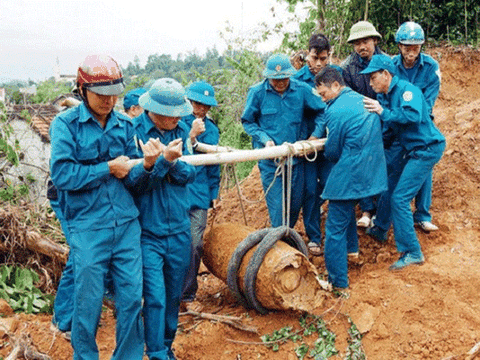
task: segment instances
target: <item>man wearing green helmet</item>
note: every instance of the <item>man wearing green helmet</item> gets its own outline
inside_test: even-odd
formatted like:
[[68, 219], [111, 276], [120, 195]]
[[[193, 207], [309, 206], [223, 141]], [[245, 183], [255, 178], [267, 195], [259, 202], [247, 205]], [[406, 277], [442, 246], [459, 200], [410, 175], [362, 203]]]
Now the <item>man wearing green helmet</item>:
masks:
[[[366, 74], [361, 74], [362, 70], [366, 69], [374, 54], [384, 54], [377, 45], [381, 37], [380, 33], [375, 29], [374, 25], [367, 21], [360, 21], [351, 26], [350, 34], [347, 42], [353, 45], [354, 50], [345, 61], [342, 62], [341, 66], [343, 70], [342, 74], [344, 78], [346, 86], [359, 93], [372, 99], [376, 99], [377, 95], [370, 85], [369, 78]], [[376, 209], [375, 198], [370, 197], [360, 201], [360, 207], [362, 211], [362, 217], [357, 221], [357, 226], [364, 227], [369, 227], [371, 218]]]

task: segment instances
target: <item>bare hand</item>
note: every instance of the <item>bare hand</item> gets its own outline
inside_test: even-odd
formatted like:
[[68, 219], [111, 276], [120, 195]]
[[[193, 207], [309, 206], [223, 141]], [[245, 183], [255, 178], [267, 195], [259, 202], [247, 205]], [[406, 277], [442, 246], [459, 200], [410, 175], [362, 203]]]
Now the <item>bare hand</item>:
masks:
[[213, 200], [212, 201], [212, 209], [217, 210], [221, 208], [221, 201], [219, 199], [215, 199]]
[[142, 140], [139, 141], [144, 157], [144, 168], [148, 170], [152, 168], [158, 158], [163, 152], [166, 147], [158, 138], [150, 138], [145, 145]]
[[121, 179], [125, 178], [128, 174], [131, 168], [128, 162], [129, 158], [126, 156], [122, 155], [112, 160], [108, 161], [109, 169], [111, 174], [116, 177], [116, 178]]
[[383, 112], [383, 108], [380, 104], [378, 100], [376, 100], [366, 97], [363, 98], [365, 109], [366, 109], [370, 112], [373, 112], [379, 114], [377, 115], [381, 115]]
[[275, 145], [274, 141], [270, 140], [266, 142], [265, 147], [270, 147], [275, 146]]
[[196, 137], [206, 131], [204, 120], [203, 122], [203, 119], [197, 118], [192, 122], [192, 127], [190, 131], [189, 136], [191, 140], [191, 141], [193, 145], [196, 141]]
[[182, 156], [182, 151], [183, 143], [182, 139], [178, 139], [171, 141], [166, 147], [163, 153], [164, 159], [170, 162], [171, 162], [178, 158]]

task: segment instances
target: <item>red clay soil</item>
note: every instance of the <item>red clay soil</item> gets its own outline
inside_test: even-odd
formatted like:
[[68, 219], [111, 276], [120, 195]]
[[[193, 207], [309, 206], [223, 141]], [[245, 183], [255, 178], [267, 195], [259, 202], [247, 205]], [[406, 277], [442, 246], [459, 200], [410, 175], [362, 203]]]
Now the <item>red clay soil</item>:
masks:
[[[434, 111], [436, 123], [447, 139], [447, 146], [444, 156], [435, 169], [432, 211], [434, 222], [440, 226], [440, 231], [428, 234], [417, 231], [426, 259], [424, 266], [414, 266], [398, 272], [390, 272], [387, 267], [398, 258], [391, 233], [386, 245], [382, 247], [373, 242], [360, 230], [360, 260], [350, 266], [350, 297], [346, 299], [329, 296], [323, 307], [315, 310], [314, 314], [323, 316], [328, 328], [336, 334], [336, 348], [340, 354], [329, 359], [345, 359], [348, 340], [349, 317], [365, 333], [361, 343], [369, 360], [400, 359], [466, 359], [465, 353], [480, 341], [480, 192], [480, 159], [478, 155], [480, 144], [480, 52], [471, 49], [435, 48], [427, 51], [439, 61], [442, 72], [442, 89]], [[258, 328], [258, 335], [239, 330], [223, 323], [182, 315], [174, 347], [178, 359], [185, 360], [281, 359], [292, 360], [297, 359], [294, 350], [300, 343], [287, 342], [276, 352], [262, 345], [259, 336], [289, 326], [299, 330], [299, 313], [279, 312], [261, 315], [252, 310], [247, 311], [237, 304], [224, 283], [206, 272], [199, 276], [200, 287], [198, 297], [203, 312], [241, 317], [246, 325]], [[19, 325], [15, 334], [28, 333], [34, 345], [55, 360], [72, 359], [71, 344], [50, 330], [50, 316], [30, 316], [18, 314]], [[267, 211], [263, 201], [251, 203], [244, 199], [258, 200], [262, 194], [258, 172], [257, 168], [241, 185], [248, 226], [262, 229], [267, 223]], [[236, 189], [223, 193], [221, 209], [211, 221], [245, 224]], [[98, 335], [100, 359], [109, 359], [114, 347], [114, 319], [108, 309], [103, 315]], [[4, 344], [0, 343], [0, 357], [8, 354], [12, 349], [4, 337]], [[321, 257], [312, 259], [321, 274], [325, 272], [323, 261]], [[307, 337], [303, 340], [311, 345], [316, 338]], [[303, 226], [297, 225], [298, 232], [304, 237]]]

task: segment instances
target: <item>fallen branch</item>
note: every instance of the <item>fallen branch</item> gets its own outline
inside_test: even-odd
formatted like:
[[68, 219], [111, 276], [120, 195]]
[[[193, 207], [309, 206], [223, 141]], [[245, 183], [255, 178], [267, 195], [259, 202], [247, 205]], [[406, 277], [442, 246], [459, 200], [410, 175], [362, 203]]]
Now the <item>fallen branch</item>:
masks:
[[27, 231], [25, 239], [27, 244], [28, 249], [35, 251], [52, 258], [58, 259], [61, 263], [66, 264], [69, 252], [68, 248], [43, 237], [39, 234], [35, 232], [31, 231]]
[[480, 356], [480, 342], [473, 347], [473, 348], [467, 352], [467, 356], [465, 360], [471, 360], [475, 359], [479, 354]]
[[204, 319], [211, 320], [219, 322], [224, 323], [233, 327], [240, 330], [253, 333], [258, 334], [258, 330], [254, 327], [247, 326], [241, 323], [241, 318], [238, 317], [219, 315], [207, 313], [202, 313], [191, 310], [178, 314], [181, 316], [185, 315], [189, 315], [197, 317]]

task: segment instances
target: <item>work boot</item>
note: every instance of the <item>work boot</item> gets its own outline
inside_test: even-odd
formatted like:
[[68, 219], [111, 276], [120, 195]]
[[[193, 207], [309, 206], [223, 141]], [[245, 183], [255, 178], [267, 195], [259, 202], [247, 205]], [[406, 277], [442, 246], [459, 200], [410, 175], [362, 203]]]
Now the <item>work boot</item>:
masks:
[[387, 240], [388, 231], [386, 231], [382, 229], [378, 226], [374, 225], [373, 227], [369, 228], [366, 230], [366, 234], [372, 237], [373, 239], [382, 244], [384, 244]]
[[423, 231], [427, 232], [436, 231], [440, 229], [436, 226], [436, 225], [429, 221], [420, 221], [415, 223], [415, 226], [420, 227]]
[[398, 270], [402, 269], [407, 266], [412, 265], [422, 265], [424, 262], [424, 257], [422, 253], [404, 252], [401, 256], [396, 262], [389, 267], [389, 270], [393, 271], [394, 270]]

